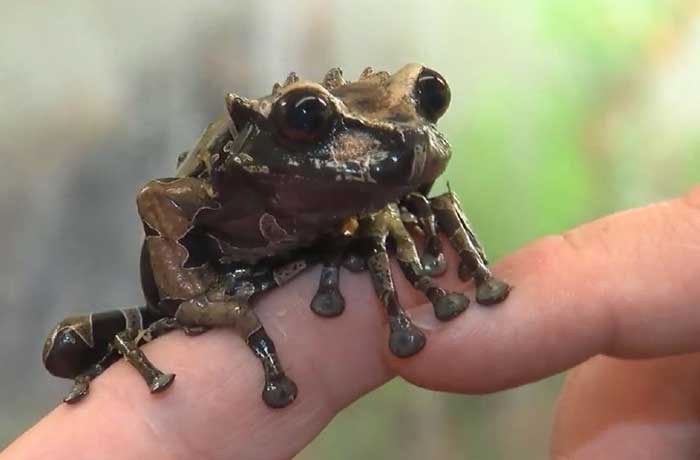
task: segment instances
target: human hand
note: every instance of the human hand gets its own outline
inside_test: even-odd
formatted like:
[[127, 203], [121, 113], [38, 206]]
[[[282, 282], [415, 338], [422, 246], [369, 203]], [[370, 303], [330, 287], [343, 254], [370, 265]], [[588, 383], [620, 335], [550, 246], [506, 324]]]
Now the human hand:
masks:
[[[475, 307], [446, 324], [434, 319], [431, 307], [400, 276], [396, 277], [403, 304], [410, 309], [414, 321], [426, 330], [427, 346], [418, 355], [402, 361], [388, 353], [386, 323], [367, 276], [343, 273], [341, 283], [348, 307], [340, 319], [317, 318], [307, 306], [316, 288], [318, 272], [311, 270], [286, 287], [267, 294], [256, 307], [288, 370], [299, 386], [299, 398], [288, 409], [270, 410], [258, 397], [262, 375], [254, 356], [232, 330], [216, 329], [194, 339], [176, 332], [143, 347], [157, 366], [179, 375], [173, 387], [161, 394], [151, 396], [133, 369], [122, 361], [112, 366], [92, 384], [90, 396], [75, 406], [61, 405], [0, 454], [1, 459], [140, 459], [217, 458], [289, 459], [310, 442], [341, 408], [397, 375], [424, 387], [462, 393], [491, 392], [531, 382], [581, 364], [569, 376], [560, 399], [553, 435], [552, 456], [556, 458], [696, 458], [700, 450], [700, 271], [700, 187], [683, 198], [611, 216], [583, 226], [561, 236], [543, 238], [501, 261], [494, 271], [516, 287], [505, 304], [493, 308]], [[448, 256], [452, 269], [440, 284], [457, 290], [463, 287], [454, 274], [457, 260]]]

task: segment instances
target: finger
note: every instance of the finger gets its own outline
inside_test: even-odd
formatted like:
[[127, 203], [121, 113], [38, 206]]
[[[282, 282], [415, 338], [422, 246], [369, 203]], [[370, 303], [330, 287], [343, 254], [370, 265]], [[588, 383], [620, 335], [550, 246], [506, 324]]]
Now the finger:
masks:
[[504, 304], [492, 308], [472, 307], [464, 314], [447, 324], [435, 320], [429, 308], [421, 308], [413, 313], [415, 322], [427, 329], [427, 344], [423, 352], [409, 360], [387, 359], [403, 378], [429, 388], [462, 392], [489, 392], [536, 380], [573, 366], [592, 356], [602, 353], [620, 357], [652, 357], [700, 350], [700, 187], [686, 197], [618, 214], [590, 223], [558, 237], [547, 237], [517, 252], [498, 265], [496, 272], [515, 286], [511, 294]]
[[638, 361], [600, 357], [587, 361], [569, 375], [559, 402], [552, 442], [552, 457], [570, 460], [598, 458], [679, 459], [699, 458], [700, 453], [700, 357], [698, 353], [673, 357]]
[[216, 329], [194, 338], [175, 332], [143, 347], [150, 359], [162, 370], [178, 374], [173, 386], [161, 394], [151, 395], [138, 374], [123, 361], [118, 362], [94, 381], [87, 399], [73, 406], [61, 405], [11, 446], [2, 458], [96, 459], [193, 458], [222, 459], [289, 459], [319, 433], [338, 410], [392, 377], [381, 354], [387, 342], [382, 314], [367, 277], [346, 275], [341, 283], [349, 306], [341, 317], [334, 319], [319, 318], [310, 311], [309, 304], [318, 283], [318, 270], [314, 270], [260, 300], [258, 310], [262, 321], [276, 345], [286, 371], [298, 384], [299, 396], [290, 407], [279, 410], [269, 409], [261, 400], [263, 374], [259, 363], [241, 339], [231, 330]]

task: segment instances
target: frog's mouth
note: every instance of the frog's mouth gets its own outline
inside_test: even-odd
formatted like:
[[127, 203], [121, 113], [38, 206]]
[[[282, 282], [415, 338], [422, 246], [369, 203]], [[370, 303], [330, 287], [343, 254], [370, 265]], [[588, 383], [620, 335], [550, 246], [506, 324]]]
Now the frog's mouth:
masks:
[[274, 208], [273, 212], [277, 215], [294, 216], [295, 219], [312, 223], [317, 226], [331, 225], [349, 217], [375, 211], [383, 207], [389, 202], [397, 202], [404, 196], [417, 188], [413, 186], [388, 187], [383, 185], [357, 182], [317, 182], [298, 177], [278, 177], [269, 184], [271, 188], [270, 202]]
[[427, 126], [418, 128], [412, 128], [399, 131], [399, 140], [389, 144], [387, 150], [380, 150], [370, 155], [370, 172], [373, 182], [387, 186], [418, 186], [432, 182], [443, 173], [451, 156], [451, 149], [444, 137], [433, 127]]

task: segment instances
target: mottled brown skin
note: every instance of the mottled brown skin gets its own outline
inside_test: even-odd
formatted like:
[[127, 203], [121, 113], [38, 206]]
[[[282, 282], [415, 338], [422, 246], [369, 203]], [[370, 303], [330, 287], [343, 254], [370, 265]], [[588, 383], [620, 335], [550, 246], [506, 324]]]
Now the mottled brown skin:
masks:
[[[250, 304], [254, 296], [281, 285], [315, 263], [324, 264], [318, 289], [310, 308], [320, 316], [333, 317], [343, 312], [346, 303], [338, 287], [341, 264], [355, 271], [369, 269], [377, 295], [385, 307], [390, 328], [389, 349], [398, 357], [409, 357], [425, 347], [425, 335], [411, 321], [398, 300], [389, 261], [392, 251], [407, 279], [431, 301], [440, 320], [452, 319], [467, 308], [469, 301], [462, 293], [449, 293], [432, 281], [446, 270], [439, 232], [444, 233], [460, 257], [459, 277], [476, 281], [478, 303], [490, 306], [507, 298], [510, 286], [492, 276], [482, 249], [455, 195], [451, 192], [432, 198], [427, 196], [434, 181], [443, 173], [451, 155], [450, 146], [434, 125], [450, 104], [449, 87], [438, 73], [413, 63], [392, 74], [365, 69], [357, 82], [345, 82], [339, 69], [331, 69], [321, 84], [300, 80], [292, 73], [283, 85], [275, 84], [272, 94], [252, 101], [231, 94], [226, 97], [227, 114], [210, 125], [190, 151], [180, 157], [175, 177], [150, 181], [138, 194], [137, 205], [145, 230], [141, 267], [146, 306], [135, 309], [120, 310], [64, 320], [51, 332], [44, 349], [44, 365], [55, 375], [76, 380], [65, 402], [76, 402], [88, 393], [89, 382], [120, 356], [136, 368], [154, 393], [166, 389], [175, 377], [157, 369], [142, 352], [138, 345], [177, 328], [192, 334], [217, 326], [235, 327], [262, 363], [265, 379], [262, 398], [271, 407], [284, 407], [296, 399], [297, 387], [284, 372], [274, 346]], [[409, 231], [424, 235], [425, 245], [421, 256]]]

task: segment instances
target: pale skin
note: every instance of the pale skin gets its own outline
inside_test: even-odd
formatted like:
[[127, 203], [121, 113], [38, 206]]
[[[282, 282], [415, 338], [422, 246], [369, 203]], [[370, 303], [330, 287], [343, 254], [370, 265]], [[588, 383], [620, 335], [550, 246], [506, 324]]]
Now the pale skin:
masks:
[[[327, 320], [314, 315], [307, 306], [317, 287], [318, 268], [262, 298], [257, 309], [287, 368], [300, 387], [299, 399], [286, 409], [272, 411], [259, 400], [261, 371], [253, 355], [233, 331], [218, 329], [194, 338], [175, 332], [144, 347], [152, 361], [178, 375], [173, 387], [161, 394], [151, 396], [133, 369], [121, 361], [95, 380], [88, 398], [76, 406], [61, 405], [0, 453], [3, 459], [91, 459], [108, 457], [112, 459], [290, 459], [312, 440], [343, 407], [397, 375], [428, 388], [468, 394], [491, 392], [529, 383], [573, 367], [558, 402], [557, 415], [552, 434], [551, 458], [570, 459], [616, 458], [655, 459], [698, 458], [700, 450], [700, 186], [684, 197], [602, 218], [561, 235], [540, 239], [496, 264], [495, 273], [516, 287], [504, 304], [489, 309], [472, 305], [466, 313], [445, 324], [434, 319], [432, 307], [400, 276], [396, 276], [401, 298], [417, 324], [426, 329], [428, 341], [424, 350], [410, 359], [394, 358], [387, 349], [385, 324], [368, 276], [343, 273], [341, 283], [348, 307], [341, 317]], [[452, 270], [440, 282], [445, 288], [465, 289]], [[448, 255], [452, 268], [457, 261]]]

